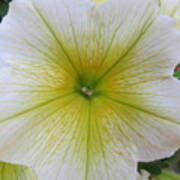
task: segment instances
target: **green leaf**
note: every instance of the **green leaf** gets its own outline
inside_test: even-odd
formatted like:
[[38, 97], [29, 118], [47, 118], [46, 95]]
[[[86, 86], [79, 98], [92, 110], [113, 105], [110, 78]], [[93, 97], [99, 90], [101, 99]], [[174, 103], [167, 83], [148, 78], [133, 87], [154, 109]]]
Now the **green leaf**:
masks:
[[176, 71], [174, 74], [174, 78], [175, 77], [179, 79], [180, 79], [180, 71]]
[[0, 162], [0, 180], [37, 180], [37, 177], [34, 171], [30, 168], [24, 166], [12, 164], [8, 163]]
[[3, 17], [8, 11], [8, 3], [4, 1], [0, 1], [0, 16]]
[[158, 176], [152, 176], [151, 179], [154, 180], [180, 180], [180, 174], [176, 174], [171, 172], [165, 171], [160, 175]]
[[137, 168], [140, 169], [138, 170], [143, 169], [147, 171], [151, 174], [154, 175], [160, 175], [162, 171], [160, 166], [155, 162], [151, 162], [147, 163], [139, 163], [139, 167]]

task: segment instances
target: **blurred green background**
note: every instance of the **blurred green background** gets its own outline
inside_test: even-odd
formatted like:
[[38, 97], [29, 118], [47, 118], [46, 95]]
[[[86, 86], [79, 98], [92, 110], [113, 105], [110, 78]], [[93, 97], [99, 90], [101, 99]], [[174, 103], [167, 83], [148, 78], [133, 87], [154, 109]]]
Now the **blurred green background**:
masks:
[[9, 2], [12, 0], [0, 0], [0, 21], [1, 21], [4, 15], [7, 14], [9, 6]]
[[[140, 162], [138, 166], [138, 168], [139, 170], [144, 169], [148, 171], [152, 174], [154, 175], [158, 175], [160, 174], [162, 170], [166, 170], [180, 174], [180, 151], [177, 151], [172, 157], [157, 161], [146, 163]], [[0, 22], [1, 22], [4, 16], [8, 13], [9, 5], [11, 1], [12, 0], [0, 0]], [[175, 70], [174, 75], [176, 78], [180, 79], [180, 66], [177, 66]]]

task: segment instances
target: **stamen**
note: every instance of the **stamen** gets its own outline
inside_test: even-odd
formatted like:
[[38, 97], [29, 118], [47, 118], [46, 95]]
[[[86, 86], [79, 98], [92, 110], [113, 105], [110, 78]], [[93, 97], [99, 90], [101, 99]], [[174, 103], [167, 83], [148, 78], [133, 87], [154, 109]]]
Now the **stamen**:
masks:
[[91, 96], [93, 95], [93, 91], [88, 88], [88, 87], [85, 86], [81, 88], [81, 90], [85, 95], [90, 97]]

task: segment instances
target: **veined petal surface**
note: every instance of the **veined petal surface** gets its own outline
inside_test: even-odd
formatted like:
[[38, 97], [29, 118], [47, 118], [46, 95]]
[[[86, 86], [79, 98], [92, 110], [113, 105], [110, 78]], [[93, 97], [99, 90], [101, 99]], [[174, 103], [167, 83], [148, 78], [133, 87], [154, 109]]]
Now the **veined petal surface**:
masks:
[[177, 27], [180, 31], [180, 0], [158, 0], [159, 5], [161, 9], [161, 11], [162, 13], [170, 16], [174, 18], [176, 22], [177, 26]]
[[0, 55], [4, 61], [0, 70], [0, 138], [0, 160], [32, 166], [37, 172], [40, 180], [68, 180], [72, 179], [83, 180], [136, 180], [136, 166], [138, 160], [146, 161], [168, 156], [180, 146], [180, 126], [179, 122], [180, 112], [176, 110], [180, 108], [180, 83], [171, 77], [173, 69], [180, 59], [180, 35], [176, 30], [171, 19], [165, 16], [159, 16], [158, 9], [150, 0], [111, 0], [98, 4], [88, 0], [51, 0], [28, 0], [14, 0], [12, 4], [8, 15], [0, 26]]

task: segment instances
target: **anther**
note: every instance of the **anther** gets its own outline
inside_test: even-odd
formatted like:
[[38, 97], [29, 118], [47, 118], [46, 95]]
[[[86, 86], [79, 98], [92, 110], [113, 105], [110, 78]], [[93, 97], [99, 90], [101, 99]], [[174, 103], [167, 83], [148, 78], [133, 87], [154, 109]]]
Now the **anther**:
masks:
[[88, 88], [85, 86], [81, 88], [81, 90], [85, 95], [90, 97], [91, 96], [93, 95], [93, 91]]

